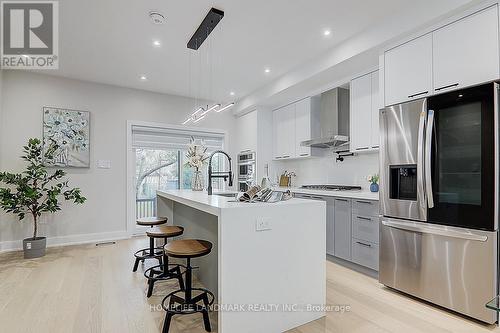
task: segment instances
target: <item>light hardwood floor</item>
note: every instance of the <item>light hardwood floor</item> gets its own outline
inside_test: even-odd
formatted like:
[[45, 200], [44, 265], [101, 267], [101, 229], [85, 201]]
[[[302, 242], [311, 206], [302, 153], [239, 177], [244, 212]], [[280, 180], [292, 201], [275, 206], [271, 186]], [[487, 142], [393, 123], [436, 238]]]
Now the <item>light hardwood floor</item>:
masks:
[[[90, 245], [50, 248], [44, 259], [24, 260], [20, 252], [0, 254], [0, 332], [34, 332], [38, 333], [53, 332], [111, 332], [115, 333], [132, 332], [160, 332], [163, 321], [163, 311], [158, 307], [163, 295], [176, 286], [175, 282], [159, 283], [150, 299], [145, 298], [146, 286], [141, 267], [135, 274], [131, 272], [133, 263], [132, 254], [136, 249], [147, 246], [147, 239], [136, 238], [119, 242], [114, 245], [96, 246]], [[382, 287], [376, 280], [331, 262], [327, 262], [327, 303], [333, 305], [349, 305], [351, 310], [346, 312], [329, 312], [326, 317], [293, 330], [288, 333], [377, 332], [411, 333], [416, 332], [500, 332], [496, 326], [485, 326]], [[191, 333], [204, 332], [201, 315], [188, 316], [176, 316], [171, 327], [173, 333], [187, 332]], [[216, 314], [211, 313], [212, 327], [217, 331]]]

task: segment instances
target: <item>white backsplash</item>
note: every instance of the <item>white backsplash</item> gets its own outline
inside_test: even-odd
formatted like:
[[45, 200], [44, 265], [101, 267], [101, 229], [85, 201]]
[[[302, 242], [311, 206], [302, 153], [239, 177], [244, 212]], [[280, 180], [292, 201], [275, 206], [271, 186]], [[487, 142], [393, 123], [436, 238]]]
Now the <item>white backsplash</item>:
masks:
[[277, 178], [283, 171], [291, 171], [295, 172], [297, 176], [292, 179], [292, 186], [298, 186], [308, 184], [326, 184], [349, 185], [358, 185], [365, 189], [369, 189], [369, 184], [366, 179], [368, 175], [372, 174], [379, 173], [379, 164], [378, 153], [364, 153], [345, 157], [343, 162], [335, 162], [336, 155], [332, 155], [328, 157], [300, 159], [298, 160], [276, 161], [272, 161], [272, 171], [270, 175], [275, 182]]

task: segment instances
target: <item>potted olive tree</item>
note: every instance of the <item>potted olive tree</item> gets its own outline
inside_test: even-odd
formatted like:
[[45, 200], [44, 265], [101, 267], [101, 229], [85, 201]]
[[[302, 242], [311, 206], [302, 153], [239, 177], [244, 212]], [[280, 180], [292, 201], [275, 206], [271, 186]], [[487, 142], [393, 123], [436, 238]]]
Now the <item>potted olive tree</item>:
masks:
[[63, 179], [65, 172], [59, 169], [49, 172], [47, 167], [53, 164], [54, 156], [57, 146], [53, 145], [45, 150], [40, 139], [29, 139], [28, 144], [24, 146], [22, 159], [27, 162], [26, 170], [17, 174], [5, 172], [0, 172], [0, 182], [8, 186], [0, 189], [0, 207], [7, 212], [16, 214], [21, 222], [27, 215], [31, 216], [33, 224], [33, 236], [23, 240], [24, 258], [37, 258], [45, 255], [46, 243], [46, 237], [38, 237], [38, 227], [39, 219], [43, 213], [54, 213], [61, 210], [60, 199], [71, 201], [76, 204], [82, 204], [87, 199], [81, 195], [80, 188], [69, 188], [68, 181]]

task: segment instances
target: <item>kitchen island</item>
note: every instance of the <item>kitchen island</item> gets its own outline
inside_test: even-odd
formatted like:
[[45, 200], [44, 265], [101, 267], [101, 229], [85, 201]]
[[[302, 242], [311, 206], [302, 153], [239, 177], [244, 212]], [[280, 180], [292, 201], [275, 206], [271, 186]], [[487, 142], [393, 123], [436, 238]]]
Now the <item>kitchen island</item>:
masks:
[[214, 244], [211, 255], [194, 260], [194, 265], [201, 267], [195, 273], [199, 281], [216, 295], [218, 307], [218, 331], [223, 333], [240, 332], [257, 332], [276, 333], [285, 331], [317, 319], [325, 315], [323, 306], [326, 301], [325, 240], [326, 218], [326, 206], [324, 202], [300, 199], [296, 199], [275, 203], [247, 203], [235, 202], [234, 198], [215, 194], [210, 196], [205, 192], [194, 192], [190, 190], [157, 191], [158, 215], [169, 217], [169, 223], [185, 227], [183, 238], [206, 239]]

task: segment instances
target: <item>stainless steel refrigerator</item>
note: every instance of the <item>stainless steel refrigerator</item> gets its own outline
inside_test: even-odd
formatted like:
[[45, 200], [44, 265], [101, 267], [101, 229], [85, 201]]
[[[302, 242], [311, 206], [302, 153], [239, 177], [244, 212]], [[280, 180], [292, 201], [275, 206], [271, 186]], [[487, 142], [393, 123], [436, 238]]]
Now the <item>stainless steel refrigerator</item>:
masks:
[[486, 303], [497, 295], [498, 291], [498, 132], [498, 83], [489, 83], [482, 85], [388, 107], [380, 111], [381, 140], [380, 145], [381, 211], [379, 280], [382, 284], [488, 323], [497, 322], [497, 314], [485, 307]]

